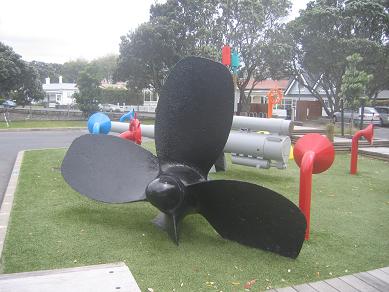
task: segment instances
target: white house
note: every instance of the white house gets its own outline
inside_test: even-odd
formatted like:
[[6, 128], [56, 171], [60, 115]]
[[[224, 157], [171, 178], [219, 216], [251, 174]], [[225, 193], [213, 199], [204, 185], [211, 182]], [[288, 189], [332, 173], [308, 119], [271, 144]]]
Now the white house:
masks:
[[43, 89], [46, 94], [44, 101], [48, 103], [50, 107], [56, 104], [63, 105], [68, 105], [76, 103], [73, 97], [74, 93], [78, 92], [78, 88], [76, 87], [76, 83], [62, 83], [62, 76], [59, 76], [59, 83], [50, 83], [50, 78], [46, 78], [46, 83], [42, 85]]

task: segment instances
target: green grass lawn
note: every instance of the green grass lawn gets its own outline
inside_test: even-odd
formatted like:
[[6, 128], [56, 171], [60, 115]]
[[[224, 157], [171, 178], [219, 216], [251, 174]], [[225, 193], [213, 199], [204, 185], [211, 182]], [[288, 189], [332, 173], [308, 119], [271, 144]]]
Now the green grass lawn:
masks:
[[[28, 151], [24, 159], [1, 263], [2, 272], [7, 273], [79, 266], [123, 261], [128, 265], [143, 292], [152, 287], [156, 291], [218, 291], [243, 291], [244, 283], [254, 279], [258, 280], [252, 287], [251, 291], [262, 291], [269, 287], [278, 287], [335, 277], [389, 265], [389, 163], [360, 157], [358, 176], [348, 175], [349, 155], [338, 154], [332, 168], [325, 173], [314, 175], [311, 217], [311, 239], [305, 243], [298, 258], [294, 260], [271, 253], [246, 247], [221, 238], [200, 215], [187, 216], [183, 222], [180, 244], [177, 248], [169, 239], [166, 234], [158, 229], [150, 222], [159, 212], [147, 202], [117, 205], [106, 204], [92, 201], [74, 192], [62, 179], [59, 169], [65, 150]], [[215, 179], [238, 179], [260, 184], [275, 190], [298, 203], [299, 170], [291, 160], [287, 170], [262, 170], [232, 165], [227, 172], [211, 175]], [[146, 147], [153, 148], [149, 142]]]
[[[86, 127], [87, 125], [87, 121], [65, 121], [55, 120], [48, 121], [28, 120], [26, 121], [12, 121], [9, 123], [9, 127], [7, 127], [7, 125], [4, 121], [0, 121], [0, 129], [6, 129], [27, 128], [55, 128], [78, 127]], [[147, 119], [145, 120], [141, 120], [141, 124], [147, 124], [145, 125], [154, 124], [155, 121], [152, 119]]]
[[28, 120], [24, 121], [12, 121], [9, 123], [9, 127], [7, 127], [7, 124], [3, 121], [0, 122], [0, 129], [5, 129], [9, 128], [13, 129], [18, 128], [53, 128], [74, 127], [86, 127], [86, 121], [53, 121], [47, 121], [31, 120]]

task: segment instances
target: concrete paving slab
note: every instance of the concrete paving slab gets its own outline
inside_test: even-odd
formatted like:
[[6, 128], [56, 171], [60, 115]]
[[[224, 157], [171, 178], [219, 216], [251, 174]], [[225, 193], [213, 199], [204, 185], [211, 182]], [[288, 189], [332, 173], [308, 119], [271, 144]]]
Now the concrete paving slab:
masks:
[[62, 292], [119, 292], [141, 292], [134, 278], [128, 268], [124, 263], [115, 263], [109, 264], [89, 266], [75, 268], [41, 271], [0, 275], [0, 292], [12, 291], [13, 292], [47, 292], [51, 291]]
[[360, 148], [359, 151], [362, 151], [360, 150], [367, 152], [375, 153], [379, 153], [384, 155], [388, 155], [389, 158], [389, 147], [375, 147], [373, 148]]

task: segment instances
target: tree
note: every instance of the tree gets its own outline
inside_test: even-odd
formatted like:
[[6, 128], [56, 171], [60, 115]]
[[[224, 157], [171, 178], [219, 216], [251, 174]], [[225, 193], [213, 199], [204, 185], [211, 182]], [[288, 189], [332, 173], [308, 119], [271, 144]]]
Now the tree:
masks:
[[28, 104], [32, 101], [42, 99], [44, 95], [37, 71], [26, 62], [21, 59], [21, 56], [15, 53], [12, 48], [5, 45], [0, 42], [0, 95], [3, 95], [8, 98], [16, 99], [16, 102], [24, 106]]
[[[240, 94], [240, 107], [237, 112], [242, 111], [248, 112], [250, 103], [250, 94], [256, 83], [270, 77], [279, 77], [285, 60], [283, 57], [285, 54], [283, 44], [277, 41], [277, 35], [276, 31], [281, 29], [280, 20], [287, 15], [288, 10], [291, 5], [289, 1], [277, 0], [268, 1], [252, 0], [234, 1], [226, 0], [221, 2], [221, 17], [218, 22], [220, 25], [224, 25], [223, 40], [237, 50], [241, 58], [240, 78], [237, 84]], [[250, 79], [254, 80], [247, 96], [245, 92]]]
[[58, 80], [59, 75], [62, 75], [63, 66], [62, 64], [52, 63], [48, 63], [37, 61], [33, 61], [28, 64], [31, 66], [37, 71], [39, 78], [39, 80], [43, 83], [45, 82], [45, 78], [49, 77], [51, 80], [51, 82], [55, 82], [55, 80]]
[[98, 105], [100, 102], [101, 97], [100, 80], [90, 72], [87, 70], [82, 70], [77, 81], [77, 86], [79, 89], [79, 93], [74, 93], [74, 97], [80, 109], [86, 117], [95, 112], [98, 111]]
[[130, 33], [125, 37], [121, 37], [120, 52], [116, 76], [116, 80], [127, 80], [129, 88], [139, 91], [146, 88], [153, 89], [158, 92], [161, 90], [163, 81], [170, 67], [178, 61], [180, 57], [175, 51], [170, 42], [174, 42], [174, 37], [171, 30], [166, 26], [153, 23], [146, 23], [139, 26], [134, 32]]
[[62, 73], [63, 78], [63, 82], [72, 83], [76, 83], [79, 77], [80, 73], [84, 70], [85, 70], [88, 65], [88, 61], [82, 59], [78, 59], [78, 60], [66, 62], [63, 64]]
[[259, 81], [276, 75], [281, 67], [271, 68], [268, 64], [277, 63], [282, 63], [282, 58], [278, 53], [283, 49], [281, 45], [274, 41], [275, 30], [279, 28], [279, 21], [282, 17], [287, 15], [287, 11], [290, 6], [290, 2], [286, 0], [180, 0], [169, 0], [165, 3], [153, 5], [150, 10], [150, 21], [142, 25], [122, 39], [118, 64], [118, 77], [123, 80], [127, 80], [130, 86], [138, 89], [151, 88], [159, 92], [165, 78], [170, 68], [180, 59], [189, 55], [194, 55], [206, 57], [217, 60], [221, 60], [221, 50], [223, 43], [227, 43], [237, 50], [241, 57], [240, 79], [238, 85], [241, 100], [240, 104], [244, 110], [248, 111], [250, 97], [245, 94], [246, 87], [250, 79], [254, 78]]
[[113, 76], [116, 69], [117, 63], [117, 56], [115, 55], [108, 55], [101, 57], [94, 60], [89, 63], [88, 67], [92, 67], [94, 72], [95, 72], [97, 78], [101, 80], [105, 80], [110, 83], [113, 81]]
[[20, 77], [25, 64], [20, 55], [16, 54], [11, 47], [7, 46], [0, 42], [0, 96], [9, 97], [9, 93], [13, 90], [17, 89], [19, 85], [20, 81]]
[[104, 88], [106, 89], [102, 89], [101, 94], [102, 98], [101, 99], [101, 103], [118, 104], [116, 103], [122, 104], [124, 103], [128, 105], [134, 105], [138, 104], [139, 101], [144, 101], [141, 97], [141, 93], [137, 92], [133, 90], [124, 89], [108, 88]]
[[16, 102], [16, 103], [24, 107], [27, 105], [31, 104], [32, 101], [36, 101], [40, 100], [44, 98], [45, 94], [43, 90], [42, 85], [39, 79], [39, 75], [35, 69], [27, 63], [24, 64], [26, 65], [22, 68], [18, 87], [10, 93], [12, 97]]
[[341, 95], [345, 100], [347, 106], [355, 109], [360, 107], [361, 103], [361, 98], [366, 97], [366, 90], [369, 83], [373, 76], [363, 71], [358, 70], [358, 66], [364, 59], [357, 53], [354, 54], [346, 58], [348, 63], [346, 70], [343, 76], [342, 75]]
[[[293, 47], [291, 65], [290, 69], [291, 73], [299, 78], [300, 83], [305, 85], [308, 89], [321, 103], [328, 116], [332, 117], [334, 112], [339, 110], [340, 104], [342, 77], [345, 72], [347, 64], [346, 57], [358, 52], [363, 58], [363, 63], [361, 64], [367, 73], [372, 73], [376, 82], [371, 83], [372, 87], [368, 88], [371, 95], [383, 88], [385, 78], [374, 72], [377, 68], [384, 68], [385, 60], [388, 55], [388, 46], [384, 46], [388, 39], [388, 30], [389, 24], [388, 9], [381, 0], [316, 0], [308, 3], [307, 8], [301, 12], [299, 17], [289, 23], [286, 35], [291, 36], [291, 46]], [[301, 78], [301, 73], [306, 74], [312, 82], [305, 84]], [[320, 88], [324, 90], [324, 96], [319, 92]], [[328, 100], [328, 105], [324, 102]], [[387, 71], [384, 76], [389, 74]]]

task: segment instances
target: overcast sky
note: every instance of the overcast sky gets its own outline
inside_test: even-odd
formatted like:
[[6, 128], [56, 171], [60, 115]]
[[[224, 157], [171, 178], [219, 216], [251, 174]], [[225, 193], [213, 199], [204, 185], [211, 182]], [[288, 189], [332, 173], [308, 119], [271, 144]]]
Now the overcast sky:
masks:
[[[118, 54], [120, 37], [143, 22], [149, 21], [149, 7], [156, 0], [113, 0], [109, 1], [93, 0], [68, 0], [64, 1], [46, 0], [2, 0], [0, 6], [0, 41], [12, 47], [16, 53], [20, 54], [24, 60], [30, 61], [35, 60], [47, 62], [63, 63], [67, 61], [82, 58], [89, 60], [109, 54]], [[291, 0], [295, 3], [290, 18], [298, 14], [298, 10], [304, 8], [308, 0]]]

